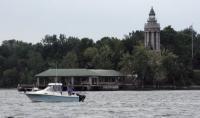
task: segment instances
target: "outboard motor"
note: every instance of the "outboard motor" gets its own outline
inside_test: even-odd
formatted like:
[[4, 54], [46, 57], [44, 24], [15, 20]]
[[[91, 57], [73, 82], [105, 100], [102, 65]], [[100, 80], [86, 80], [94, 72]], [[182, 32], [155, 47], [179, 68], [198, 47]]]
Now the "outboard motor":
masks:
[[77, 93], [76, 95], [79, 96], [79, 102], [84, 102], [84, 100], [86, 96], [85, 95], [81, 95]]

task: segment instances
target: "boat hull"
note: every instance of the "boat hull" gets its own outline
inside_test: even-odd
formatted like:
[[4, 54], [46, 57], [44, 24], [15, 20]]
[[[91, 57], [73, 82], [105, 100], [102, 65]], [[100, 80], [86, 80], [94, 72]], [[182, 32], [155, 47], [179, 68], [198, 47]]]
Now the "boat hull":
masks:
[[28, 97], [30, 99], [34, 102], [79, 102], [79, 96], [62, 96], [48, 95], [34, 94], [26, 94]]

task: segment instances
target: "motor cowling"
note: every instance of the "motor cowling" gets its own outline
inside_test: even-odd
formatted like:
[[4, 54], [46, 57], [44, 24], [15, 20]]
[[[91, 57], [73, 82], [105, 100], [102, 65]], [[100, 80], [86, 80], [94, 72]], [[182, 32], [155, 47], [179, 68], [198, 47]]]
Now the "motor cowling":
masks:
[[77, 93], [76, 95], [79, 96], [79, 102], [84, 102], [84, 101], [86, 97], [85, 95], [81, 95]]

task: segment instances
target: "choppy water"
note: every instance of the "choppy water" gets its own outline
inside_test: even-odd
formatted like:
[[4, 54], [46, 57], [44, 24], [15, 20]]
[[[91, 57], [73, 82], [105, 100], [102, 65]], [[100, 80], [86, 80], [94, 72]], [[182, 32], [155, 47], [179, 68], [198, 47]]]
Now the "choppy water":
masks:
[[84, 92], [87, 97], [85, 102], [83, 103], [33, 103], [22, 93], [17, 92], [17, 90], [0, 90], [0, 118], [8, 117], [21, 118], [200, 118], [200, 91], [115, 91], [93, 92]]

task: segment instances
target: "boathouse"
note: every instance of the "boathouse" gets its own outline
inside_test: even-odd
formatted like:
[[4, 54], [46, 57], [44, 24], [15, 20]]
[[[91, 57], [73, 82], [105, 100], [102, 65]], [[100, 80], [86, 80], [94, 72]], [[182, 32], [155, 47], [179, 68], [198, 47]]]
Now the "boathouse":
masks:
[[49, 69], [36, 75], [37, 81], [37, 86], [44, 86], [48, 84], [50, 82], [61, 82], [65, 86], [71, 85], [78, 90], [118, 90], [121, 83], [123, 83], [125, 78], [125, 75], [118, 71], [112, 70], [94, 69]]

